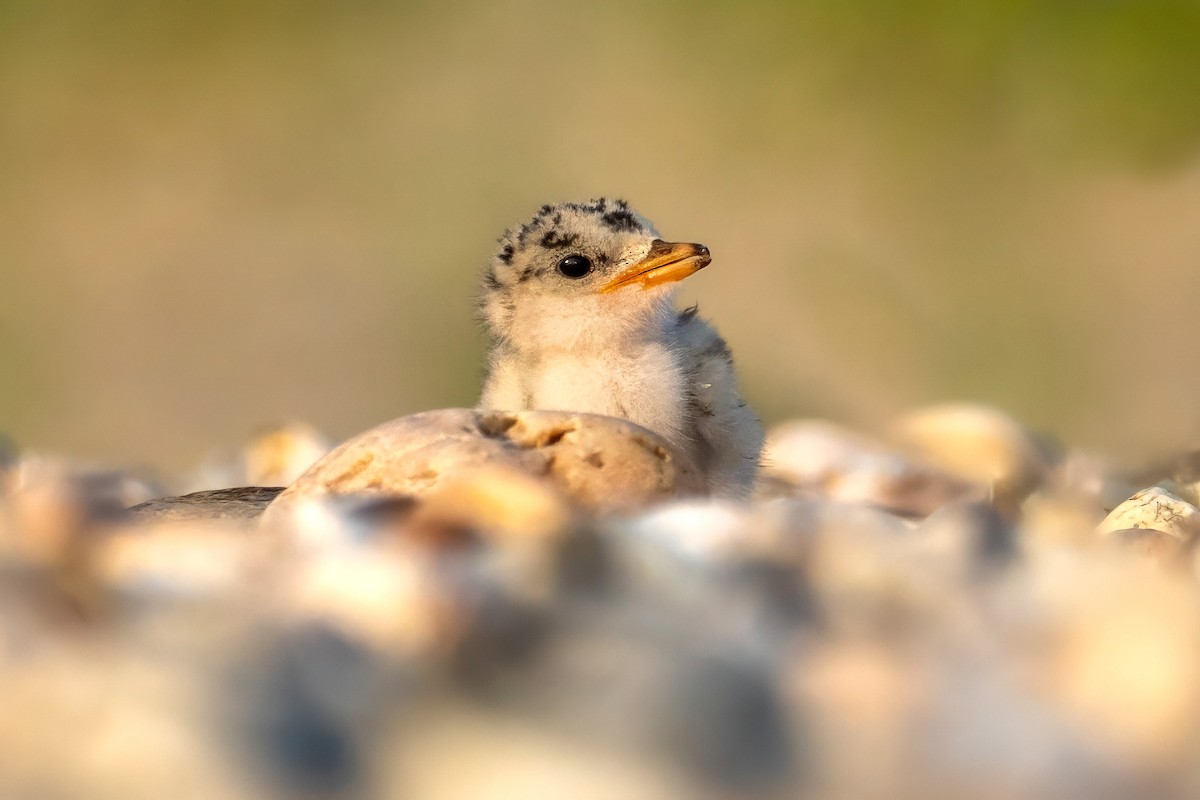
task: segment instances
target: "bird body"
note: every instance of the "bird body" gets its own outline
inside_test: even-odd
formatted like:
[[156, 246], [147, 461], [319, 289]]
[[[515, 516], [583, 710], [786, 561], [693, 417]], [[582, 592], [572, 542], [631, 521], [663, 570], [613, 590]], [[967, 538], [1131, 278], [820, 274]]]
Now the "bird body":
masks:
[[686, 438], [685, 400], [688, 380], [679, 354], [662, 336], [639, 340], [614, 343], [574, 351], [557, 348], [533, 349], [500, 348], [493, 353], [492, 372], [486, 385], [481, 404], [489, 408], [510, 410], [528, 408], [596, 413], [628, 419], [659, 433], [670, 441], [679, 442]]
[[737, 496], [747, 495], [755, 478], [763, 437], [761, 425], [739, 396], [729, 350], [718, 334], [691, 309], [679, 312], [672, 301], [675, 282], [709, 264], [710, 255], [704, 246], [663, 242], [651, 224], [620, 201], [599, 200], [543, 207], [531, 221], [506, 234], [485, 278], [481, 309], [494, 338], [480, 407], [501, 410], [539, 409], [596, 413], [628, 419], [657, 433], [693, 458], [715, 493]]

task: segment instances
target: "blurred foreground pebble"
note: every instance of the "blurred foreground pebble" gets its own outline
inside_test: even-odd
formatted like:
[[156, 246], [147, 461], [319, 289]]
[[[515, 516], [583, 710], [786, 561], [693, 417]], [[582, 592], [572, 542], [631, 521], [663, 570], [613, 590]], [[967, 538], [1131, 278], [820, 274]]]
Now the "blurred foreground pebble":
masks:
[[283, 487], [289, 485], [331, 449], [332, 443], [319, 431], [304, 423], [292, 422], [262, 429], [239, 448], [211, 455], [194, 473], [186, 477], [181, 486], [181, 491], [188, 493], [204, 490], [246, 486], [269, 487]]
[[758, 500], [743, 504], [700, 496], [693, 469], [651, 435], [618, 420], [565, 414], [491, 414], [452, 409], [404, 418], [351, 440], [316, 463], [263, 515], [278, 489], [207, 485], [184, 497], [151, 499], [145, 481], [9, 451], [0, 474], [0, 798], [29, 798], [419, 798], [423, 800], [737, 798], [1187, 798], [1200, 794], [1200, 579], [1194, 571], [1197, 510], [1186, 490], [1194, 476], [1180, 466], [1122, 470], [1090, 454], [1060, 453], [997, 410], [955, 407], [914, 414], [889, 441], [819, 421], [795, 421], [773, 430]]

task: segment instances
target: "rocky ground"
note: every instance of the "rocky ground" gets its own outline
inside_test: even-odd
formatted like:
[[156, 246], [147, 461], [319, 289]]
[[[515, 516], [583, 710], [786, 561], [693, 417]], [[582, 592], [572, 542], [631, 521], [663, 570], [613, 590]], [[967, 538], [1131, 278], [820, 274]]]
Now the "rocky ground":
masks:
[[1200, 456], [1190, 453], [1137, 469], [1066, 450], [994, 409], [958, 406], [920, 410], [876, 436], [815, 420], [796, 420], [773, 429], [758, 492], [751, 503], [698, 495], [701, 476], [663, 441], [630, 423], [585, 415], [440, 410], [387, 423], [333, 449], [309, 428], [284, 428], [258, 438], [227, 464], [212, 464], [179, 486], [200, 492], [172, 498], [146, 480], [14, 450], [0, 458], [0, 798], [149, 798], [480, 798], [1061, 798], [1194, 797], [1200, 792], [1200, 598], [1194, 543], [1200, 530]]

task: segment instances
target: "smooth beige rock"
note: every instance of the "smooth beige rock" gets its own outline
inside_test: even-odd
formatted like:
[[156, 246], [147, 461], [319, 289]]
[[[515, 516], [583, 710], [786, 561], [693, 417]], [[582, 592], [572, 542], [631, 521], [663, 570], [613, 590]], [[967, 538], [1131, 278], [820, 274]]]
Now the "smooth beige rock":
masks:
[[990, 488], [998, 495], [1022, 498], [1037, 487], [1055, 464], [1044, 440], [1024, 425], [1000, 410], [986, 406], [970, 404], [948, 404], [919, 410], [905, 416], [893, 427], [892, 438], [901, 446], [964, 479]]
[[705, 484], [696, 468], [660, 437], [628, 421], [596, 415], [545, 411], [497, 412], [447, 408], [399, 418], [351, 438], [315, 464], [272, 503], [262, 521], [273, 525], [298, 499], [331, 495], [373, 493], [427, 496], [471, 470], [494, 466], [544, 478], [573, 501], [594, 512], [629, 511], [674, 496], [702, 493]]
[[794, 420], [775, 427], [769, 432], [763, 463], [764, 476], [784, 486], [845, 502], [873, 504], [908, 516], [925, 516], [947, 503], [962, 497], [974, 488], [968, 483], [929, 463], [916, 459], [860, 434], [824, 420]]
[[1200, 510], [1159, 487], [1152, 487], [1139, 492], [1115, 508], [1100, 524], [1096, 531], [1102, 534], [1108, 534], [1127, 529], [1153, 529], [1181, 541], [1190, 541], [1200, 530]]

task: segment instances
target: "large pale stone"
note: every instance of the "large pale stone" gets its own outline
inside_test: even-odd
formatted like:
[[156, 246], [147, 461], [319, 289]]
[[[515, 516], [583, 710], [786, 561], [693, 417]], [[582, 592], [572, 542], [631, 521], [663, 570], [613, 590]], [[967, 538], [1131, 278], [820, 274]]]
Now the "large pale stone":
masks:
[[666, 498], [703, 492], [703, 481], [695, 466], [657, 435], [628, 421], [591, 414], [538, 411], [500, 412], [445, 408], [396, 419], [352, 438], [319, 461], [278, 497], [264, 516], [264, 524], [271, 524], [299, 500], [332, 495], [375, 493], [426, 496], [469, 471], [485, 467], [516, 469], [544, 478], [578, 504], [593, 511], [618, 511], [641, 507]]

